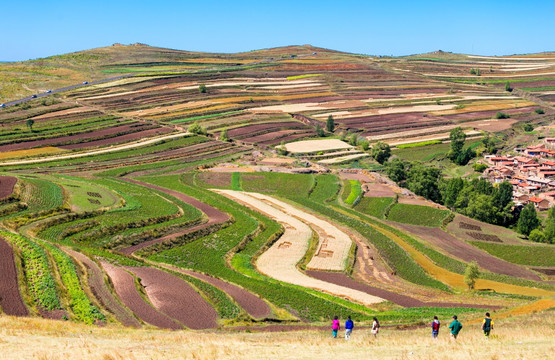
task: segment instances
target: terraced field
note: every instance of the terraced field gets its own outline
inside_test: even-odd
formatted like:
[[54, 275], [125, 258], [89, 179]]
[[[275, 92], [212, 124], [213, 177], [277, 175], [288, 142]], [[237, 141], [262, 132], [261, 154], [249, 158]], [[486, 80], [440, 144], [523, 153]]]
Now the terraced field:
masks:
[[[92, 72], [102, 78], [124, 73], [127, 77], [89, 85], [0, 109], [0, 272], [0, 309], [8, 315], [45, 317], [99, 325], [108, 324], [169, 329], [240, 329], [246, 325], [268, 330], [299, 323], [325, 324], [334, 316], [353, 316], [363, 323], [377, 316], [385, 323], [407, 325], [429, 320], [430, 315], [450, 316], [454, 311], [476, 315], [486, 309], [534, 308], [532, 301], [553, 297], [552, 262], [540, 255], [552, 253], [551, 245], [529, 245], [510, 230], [487, 225], [408, 196], [384, 181], [367, 188], [361, 168], [379, 168], [362, 145], [381, 140], [400, 147], [393, 152], [406, 159], [427, 161], [450, 146], [442, 142], [451, 129], [461, 125], [469, 136], [508, 129], [522, 121], [546, 124], [553, 120], [552, 76], [555, 57], [548, 53], [541, 59], [525, 57], [481, 58], [438, 53], [404, 58], [371, 58], [305, 46], [270, 49], [240, 54], [204, 54], [139, 46], [96, 49]], [[466, 264], [475, 259], [482, 271], [474, 292], [467, 292], [463, 279]], [[50, 60], [63, 63], [85, 56], [81, 53]], [[511, 116], [505, 121], [491, 119], [498, 110]], [[467, 75], [470, 68], [483, 67], [481, 77]], [[7, 88], [0, 95], [10, 98], [20, 93]], [[425, 147], [403, 146], [424, 141], [434, 143]], [[503, 89], [509, 80], [513, 91]]]

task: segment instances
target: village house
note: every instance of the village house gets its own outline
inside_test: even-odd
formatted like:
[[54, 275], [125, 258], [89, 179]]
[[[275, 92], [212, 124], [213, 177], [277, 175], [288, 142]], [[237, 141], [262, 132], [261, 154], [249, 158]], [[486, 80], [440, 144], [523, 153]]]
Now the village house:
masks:
[[544, 143], [549, 147], [555, 147], [555, 138], [549, 138], [549, 137], [544, 139]]
[[545, 199], [542, 199], [538, 197], [530, 197], [528, 200], [529, 202], [534, 204], [535, 208], [539, 211], [541, 211], [549, 209], [549, 201]]

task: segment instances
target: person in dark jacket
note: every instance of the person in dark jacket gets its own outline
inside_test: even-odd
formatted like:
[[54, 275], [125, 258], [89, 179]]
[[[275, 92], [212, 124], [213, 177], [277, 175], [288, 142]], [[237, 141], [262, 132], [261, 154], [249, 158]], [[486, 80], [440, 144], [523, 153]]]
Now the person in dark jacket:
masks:
[[463, 326], [462, 325], [457, 319], [457, 315], [455, 315], [454, 314], [452, 323], [449, 326], [450, 331], [451, 329], [451, 337], [454, 339], [456, 339], [459, 333]]
[[354, 325], [353, 320], [352, 322], [351, 316], [348, 316], [348, 318], [345, 324], [345, 340], [349, 340], [351, 336]]
[[431, 325], [432, 331], [432, 337], [437, 340], [438, 335], [440, 326], [440, 323], [437, 316], [434, 316], [434, 319]]
[[486, 316], [483, 320], [481, 328], [483, 330], [486, 340], [489, 338], [490, 332], [493, 328], [493, 321], [490, 317], [490, 313], [488, 312], [486, 312], [485, 316]]

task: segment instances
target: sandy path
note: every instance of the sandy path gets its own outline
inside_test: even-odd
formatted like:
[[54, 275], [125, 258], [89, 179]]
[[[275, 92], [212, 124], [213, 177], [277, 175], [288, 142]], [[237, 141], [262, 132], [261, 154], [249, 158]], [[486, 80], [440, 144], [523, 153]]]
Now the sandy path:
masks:
[[162, 140], [168, 140], [174, 138], [190, 135], [190, 133], [186, 132], [180, 132], [180, 133], [157, 137], [146, 140], [118, 146], [112, 146], [108, 148], [99, 150], [88, 151], [80, 153], [67, 155], [61, 155], [28, 160], [24, 160], [5, 162], [0, 163], [0, 166], [5, 166], [20, 165], [53, 161], [69, 159], [90, 156], [113, 152], [118, 151], [140, 147], [152, 144]]
[[256, 319], [266, 318], [272, 314], [270, 307], [262, 300], [255, 295], [240, 287], [222, 280], [197, 272], [172, 267], [171, 269], [173, 270], [196, 278], [212, 285], [223, 291], [233, 298], [249, 315]]
[[228, 215], [213, 207], [194, 198], [179, 192], [147, 183], [132, 179], [126, 178], [126, 181], [163, 192], [180, 200], [202, 211], [208, 218], [208, 222], [174, 233], [167, 235], [163, 237], [144, 242], [121, 250], [122, 253], [129, 255], [148, 246], [173, 239], [191, 232], [206, 228], [214, 224], [222, 223], [229, 220], [229, 216]]
[[198, 293], [186, 282], [175, 276], [158, 269], [146, 267], [127, 267], [125, 268], [139, 278], [151, 302], [156, 309], [192, 329], [198, 329], [217, 328], [217, 313], [206, 301], [202, 296]]
[[[311, 229], [304, 223], [287, 213], [295, 210], [291, 205], [281, 202], [264, 195], [227, 190], [214, 190], [258, 211], [285, 225], [285, 231], [280, 239], [258, 258], [256, 265], [260, 272], [277, 280], [321, 291], [367, 305], [382, 302], [383, 299], [365, 293], [312, 278], [299, 271], [296, 266], [308, 250], [309, 242], [312, 235]], [[268, 204], [260, 199], [265, 199], [276, 205], [280, 206], [284, 211]]]
[[432, 228], [420, 226], [396, 223], [395, 226], [415, 235], [437, 246], [449, 254], [458, 258], [466, 262], [477, 261], [479, 266], [494, 273], [503, 274], [537, 281], [541, 281], [540, 277], [534, 273], [522, 267], [500, 259], [489, 254], [445, 232], [438, 228]]
[[10, 196], [12, 193], [15, 185], [17, 181], [17, 178], [10, 176], [0, 176], [0, 199], [6, 198]]
[[182, 326], [165, 315], [159, 312], [142, 298], [135, 286], [135, 281], [132, 275], [123, 269], [105, 262], [101, 262], [102, 268], [107, 272], [111, 279], [117, 294], [124, 304], [140, 318], [145, 322], [161, 328], [177, 330], [183, 328]]
[[23, 301], [20, 293], [17, 274], [17, 269], [15, 264], [13, 251], [11, 247], [4, 239], [0, 238], [0, 306], [4, 313], [8, 315], [19, 316], [25, 316], [29, 315], [28, 310]]
[[64, 251], [85, 265], [88, 270], [88, 279], [89, 285], [94, 294], [104, 307], [105, 307], [115, 316], [117, 320], [125, 326], [136, 327], [140, 327], [141, 323], [135, 318], [129, 310], [122, 306], [109, 289], [104, 280], [104, 274], [101, 268], [93, 260], [79, 252], [64, 248]]

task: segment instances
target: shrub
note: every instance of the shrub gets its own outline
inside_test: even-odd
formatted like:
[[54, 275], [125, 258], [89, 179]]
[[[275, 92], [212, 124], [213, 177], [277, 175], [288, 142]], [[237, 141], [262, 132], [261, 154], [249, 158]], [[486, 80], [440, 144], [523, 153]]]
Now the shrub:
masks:
[[533, 111], [537, 114], [544, 114], [545, 112], [542, 108], [538, 108]]
[[532, 124], [528, 123], [526, 124], [524, 124], [523, 128], [525, 132], [530, 132], [534, 130], [534, 126]]
[[328, 132], [334, 132], [335, 124], [334, 125], [334, 120], [332, 115], [329, 115], [326, 124], [326, 128]]
[[227, 128], [224, 128], [221, 132], [219, 136], [219, 140], [222, 141], [228, 141], [230, 140], [228, 134]]
[[531, 231], [529, 236], [529, 240], [535, 242], [542, 243], [546, 242], [546, 238], [544, 234], [541, 230], [537, 229], [535, 229]]
[[474, 261], [467, 265], [464, 275], [464, 281], [467, 286], [468, 286], [469, 290], [473, 290], [477, 279], [479, 278], [480, 274], [480, 272], [477, 263]]
[[470, 70], [470, 74], [478, 76], [482, 75], [481, 74], [481, 72], [479, 68], [471, 68]]
[[509, 82], [507, 81], [505, 85], [505, 91], [510, 92], [512, 92], [513, 88], [511, 87]]
[[506, 119], [511, 117], [507, 114], [502, 112], [497, 112], [495, 115], [495, 119]]
[[207, 92], [207, 88], [205, 84], [201, 84], [200, 83], [199, 88], [200, 93], [205, 93]]
[[199, 122], [194, 122], [193, 124], [188, 127], [188, 131], [195, 134], [203, 134], [203, 128], [197, 123]]

